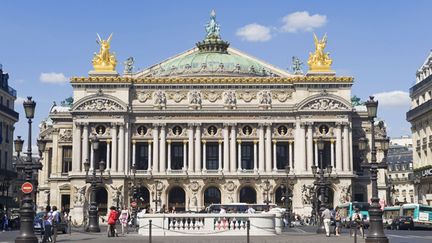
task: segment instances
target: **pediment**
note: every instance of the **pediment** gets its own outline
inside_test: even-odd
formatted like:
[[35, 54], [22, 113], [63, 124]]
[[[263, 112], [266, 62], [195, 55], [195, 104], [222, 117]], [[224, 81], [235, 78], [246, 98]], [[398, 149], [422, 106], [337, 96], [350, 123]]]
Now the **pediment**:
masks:
[[340, 97], [334, 95], [326, 94], [320, 94], [308, 98], [301, 102], [298, 110], [307, 111], [350, 111], [352, 110], [352, 106], [347, 101]]
[[72, 111], [87, 112], [127, 112], [127, 106], [121, 101], [113, 96], [97, 94], [95, 95], [88, 96], [80, 100], [72, 107]]

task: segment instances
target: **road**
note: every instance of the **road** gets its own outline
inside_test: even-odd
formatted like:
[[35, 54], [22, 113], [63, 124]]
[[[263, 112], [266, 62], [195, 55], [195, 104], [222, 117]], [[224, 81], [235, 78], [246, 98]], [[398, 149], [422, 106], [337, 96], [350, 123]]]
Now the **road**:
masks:
[[[323, 235], [316, 235], [314, 227], [297, 227], [289, 230], [281, 235], [276, 236], [256, 237], [251, 237], [250, 243], [294, 243], [298, 242], [305, 243], [318, 243], [332, 242], [336, 243], [349, 242], [354, 242], [353, 238], [349, 236], [348, 230], [343, 230], [341, 237], [326, 237]], [[133, 233], [114, 238], [107, 238], [105, 228], [103, 228], [101, 233], [88, 233], [84, 232], [80, 229], [74, 229], [71, 235], [67, 235], [59, 234], [57, 242], [87, 242], [91, 243], [108, 242], [119, 242], [123, 243], [136, 242], [148, 242], [148, 236], [144, 236]], [[197, 236], [191, 237], [186, 236], [184, 237], [154, 237], [152, 243], [208, 243], [229, 243], [246, 242], [246, 236], [230, 237], [210, 237], [206, 236], [198, 237]], [[418, 230], [414, 231], [385, 231], [391, 243], [428, 243], [432, 242], [432, 231], [423, 231]], [[11, 231], [7, 232], [0, 232], [0, 243], [12, 243], [19, 232], [17, 231]], [[364, 243], [364, 240], [359, 237], [357, 243]]]

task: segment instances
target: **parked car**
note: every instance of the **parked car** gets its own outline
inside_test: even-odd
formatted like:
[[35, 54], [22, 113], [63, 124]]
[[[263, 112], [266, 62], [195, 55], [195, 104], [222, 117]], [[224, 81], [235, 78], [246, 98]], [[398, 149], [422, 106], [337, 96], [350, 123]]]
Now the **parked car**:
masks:
[[410, 216], [399, 216], [394, 219], [391, 224], [391, 229], [395, 229], [399, 230], [404, 229], [410, 230], [414, 229], [414, 225], [413, 218]]
[[[34, 219], [34, 232], [36, 233], [44, 234], [43, 222], [43, 218], [45, 214], [45, 212], [41, 212], [37, 213]], [[57, 231], [61, 231], [63, 233], [67, 233], [68, 226], [65, 219], [61, 213], [60, 215], [60, 222], [57, 226]]]

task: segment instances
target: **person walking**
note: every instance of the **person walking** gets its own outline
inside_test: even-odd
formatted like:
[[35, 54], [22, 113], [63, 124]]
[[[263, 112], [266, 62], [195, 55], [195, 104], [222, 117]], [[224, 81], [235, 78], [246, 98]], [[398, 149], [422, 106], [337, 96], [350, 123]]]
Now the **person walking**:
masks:
[[127, 207], [124, 207], [120, 214], [120, 222], [122, 231], [122, 235], [125, 235], [125, 231], [128, 235], [128, 223], [129, 215], [129, 211]]
[[114, 237], [116, 236], [115, 232], [115, 228], [116, 222], [118, 218], [119, 217], [118, 212], [114, 206], [112, 206], [111, 205], [110, 210], [107, 216], [108, 226], [108, 237]]
[[52, 208], [52, 219], [53, 217], [52, 224], [52, 242], [54, 243], [56, 242], [57, 234], [57, 228], [60, 222], [60, 214], [57, 210], [57, 208], [58, 207], [54, 206]]
[[335, 226], [334, 231], [336, 236], [340, 236], [341, 219], [341, 215], [339, 211], [339, 209], [337, 206], [335, 209], [335, 214], [334, 218], [335, 222]]
[[327, 238], [328, 237], [330, 237], [330, 227], [332, 214], [330, 210], [327, 207], [322, 213], [321, 217], [322, 217], [324, 226], [325, 228]]
[[53, 219], [52, 215], [51, 208], [50, 206], [46, 206], [45, 214], [43, 217], [45, 218], [43, 219], [44, 235], [41, 243], [52, 242], [52, 223]]
[[9, 226], [9, 221], [8, 217], [7, 212], [5, 212], [3, 217], [2, 222], [3, 232], [7, 231]]

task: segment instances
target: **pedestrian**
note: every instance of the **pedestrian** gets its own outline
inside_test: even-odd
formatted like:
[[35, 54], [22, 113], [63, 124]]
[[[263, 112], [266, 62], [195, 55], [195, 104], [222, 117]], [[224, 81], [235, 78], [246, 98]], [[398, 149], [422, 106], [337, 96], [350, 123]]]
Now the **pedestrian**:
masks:
[[247, 211], [246, 209], [246, 213], [250, 214], [254, 214], [255, 213], [255, 209], [251, 206], [253, 205], [249, 205]]
[[222, 206], [221, 205], [219, 213], [222, 214], [226, 214], [226, 211], [224, 207]]
[[159, 213], [166, 213], [167, 209], [165, 204], [164, 203], [160, 209]]
[[60, 222], [60, 214], [57, 210], [57, 208], [58, 207], [54, 206], [52, 208], [52, 219], [53, 217], [52, 224], [52, 241], [55, 243], [56, 241], [57, 233], [57, 229]]
[[3, 232], [7, 231], [9, 226], [9, 221], [8, 217], [7, 212], [5, 212], [2, 220]]
[[116, 236], [115, 232], [115, 228], [116, 222], [119, 216], [118, 217], [118, 212], [117, 212], [115, 207], [111, 205], [110, 210], [107, 216], [108, 226], [108, 237], [114, 237]]
[[122, 211], [121, 210], [120, 218], [120, 222], [122, 231], [122, 235], [125, 235], [125, 232], [128, 233], [128, 224], [129, 214], [130, 216], [129, 211], [127, 207], [124, 207]]
[[43, 217], [44, 237], [43, 235], [42, 243], [51, 242], [52, 242], [52, 237], [51, 239], [52, 233], [52, 222], [53, 218], [52, 216], [51, 207], [50, 206], [46, 206], [45, 210], [45, 214]]
[[334, 218], [335, 222], [335, 226], [334, 231], [336, 236], [340, 236], [341, 219], [341, 215], [338, 207], [336, 207], [335, 210], [335, 214]]
[[332, 214], [330, 210], [327, 207], [322, 213], [321, 217], [322, 217], [324, 226], [325, 228], [327, 238], [328, 237], [330, 237], [330, 227]]
[[351, 218], [352, 226], [351, 228], [354, 228], [354, 232], [352, 232], [352, 236], [355, 236], [356, 232], [357, 231], [359, 230], [361, 235], [364, 236], [363, 224], [362, 220], [362, 216], [359, 209], [357, 208], [356, 208], [354, 213]]

